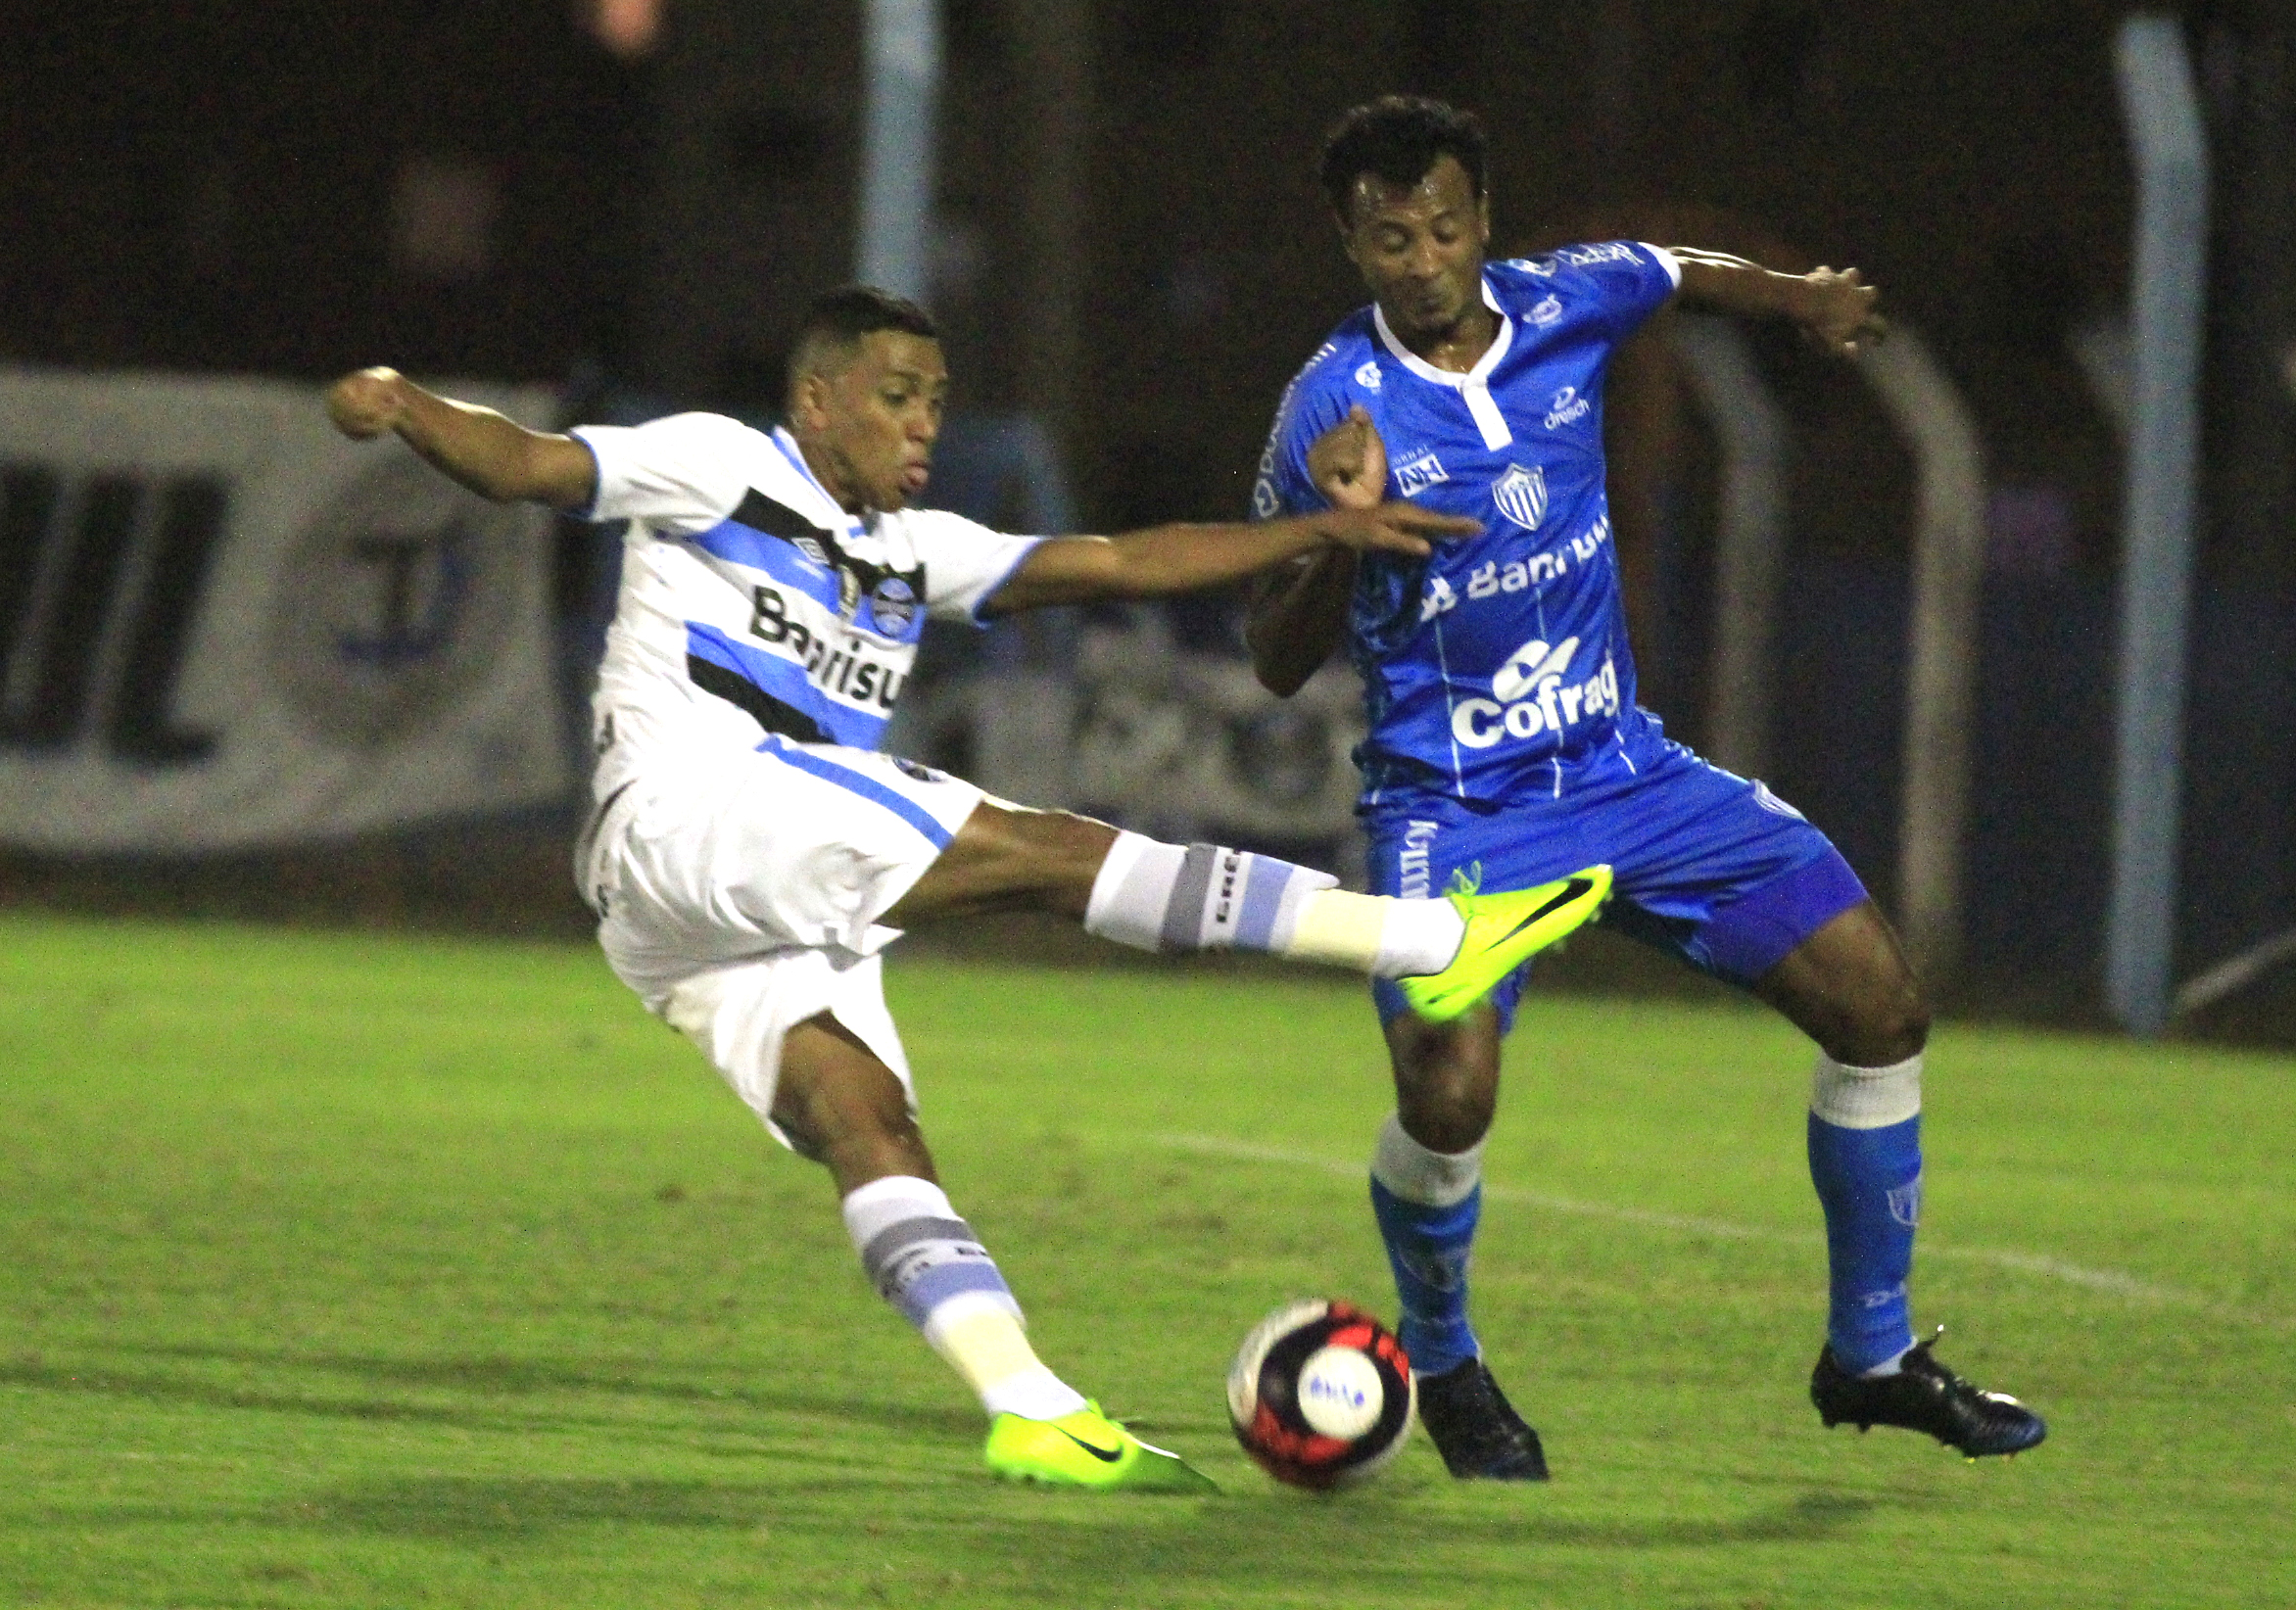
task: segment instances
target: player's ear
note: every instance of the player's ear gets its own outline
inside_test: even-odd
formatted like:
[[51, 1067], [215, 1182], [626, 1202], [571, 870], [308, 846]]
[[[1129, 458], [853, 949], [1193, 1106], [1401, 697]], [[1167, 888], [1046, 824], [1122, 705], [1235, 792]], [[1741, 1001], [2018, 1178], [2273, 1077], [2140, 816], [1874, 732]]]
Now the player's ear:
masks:
[[809, 367], [792, 378], [789, 395], [789, 419], [792, 427], [817, 432], [827, 424], [825, 378], [817, 367]]

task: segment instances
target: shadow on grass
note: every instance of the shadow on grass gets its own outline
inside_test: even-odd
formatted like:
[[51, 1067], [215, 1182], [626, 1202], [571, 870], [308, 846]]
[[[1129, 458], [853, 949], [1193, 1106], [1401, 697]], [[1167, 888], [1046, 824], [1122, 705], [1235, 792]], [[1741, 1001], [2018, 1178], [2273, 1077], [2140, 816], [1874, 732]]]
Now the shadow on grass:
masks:
[[222, 1383], [160, 1370], [125, 1370], [20, 1360], [0, 1362], [0, 1384], [181, 1403], [195, 1406], [517, 1433], [592, 1427], [625, 1435], [648, 1430], [681, 1433], [740, 1430], [717, 1417], [641, 1423], [613, 1415], [553, 1411], [514, 1400], [542, 1394], [653, 1401], [739, 1413], [827, 1415], [914, 1436], [978, 1435], [979, 1419], [968, 1405], [923, 1406], [806, 1390], [793, 1385], [722, 1387], [506, 1358], [410, 1360], [192, 1347], [117, 1347], [108, 1351], [130, 1357], [226, 1363], [286, 1371], [314, 1371], [358, 1377], [378, 1386], [468, 1394], [489, 1400], [464, 1404], [411, 1401], [385, 1396], [352, 1397]]
[[[789, 1544], [815, 1536], [849, 1547], [865, 1529], [872, 1548], [898, 1549], [902, 1543], [1024, 1561], [1038, 1572], [1172, 1569], [1174, 1551], [1198, 1557], [1206, 1571], [1226, 1570], [1241, 1553], [1268, 1563], [1297, 1556], [1300, 1568], [1372, 1531], [1428, 1533], [1433, 1514], [1411, 1498], [1358, 1494], [1333, 1502], [1259, 1492], [1190, 1500], [1014, 1492], [969, 1479], [947, 1484], [910, 1469], [897, 1489], [856, 1510], [852, 1481], [832, 1492], [810, 1485], [721, 1484], [699, 1481], [434, 1477], [365, 1484], [316, 1494], [295, 1507], [298, 1524], [391, 1535], [503, 1539], [591, 1524], [769, 1531]], [[1723, 1548], [1749, 1542], [1812, 1542], [1840, 1537], [1878, 1506], [1866, 1498], [1814, 1490], [1734, 1519], [1569, 1518], [1539, 1515], [1543, 1493], [1523, 1491], [1515, 1508], [1463, 1513], [1444, 1505], [1438, 1534], [1446, 1544], [1485, 1547], [1524, 1544], [1630, 1549]]]

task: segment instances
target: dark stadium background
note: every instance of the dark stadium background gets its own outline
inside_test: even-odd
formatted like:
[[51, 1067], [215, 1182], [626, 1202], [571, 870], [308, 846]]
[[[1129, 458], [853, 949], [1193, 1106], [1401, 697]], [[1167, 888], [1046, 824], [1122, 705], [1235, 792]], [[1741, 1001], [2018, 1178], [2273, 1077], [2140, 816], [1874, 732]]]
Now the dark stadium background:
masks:
[[[1590, 0], [1583, 4], [1344, 0], [948, 0], [934, 297], [967, 411], [1042, 418], [1063, 453], [1084, 530], [1240, 513], [1273, 402], [1291, 372], [1359, 295], [1313, 184], [1317, 132], [1339, 109], [1387, 88], [1433, 91], [1481, 110], [1492, 126], [1498, 248], [1619, 233], [1739, 250], [1785, 267], [1855, 262], [1924, 336], [1976, 410], [1991, 477], [1964, 969], [1953, 994], [1964, 1006], [2083, 1020], [2095, 1014], [2105, 909], [2121, 450], [2068, 339], [2127, 299], [2132, 188], [2111, 69], [2119, 5], [1895, 0], [1853, 8], [1765, 0]], [[809, 292], [851, 275], [861, 52], [856, 3], [669, 0], [659, 40], [636, 57], [604, 49], [572, 0], [220, 7], [116, 0], [94, 8], [0, 4], [0, 363], [327, 376], [363, 363], [560, 386], [577, 417], [639, 417], [676, 405], [770, 410], [782, 329]], [[2279, 4], [2183, 5], [2216, 167], [2178, 953], [2183, 974], [2296, 921], [2296, 22]], [[1893, 872], [1912, 467], [1869, 392], [1778, 333], [1757, 348], [1797, 427], [1775, 785], [1832, 832], [1888, 903]], [[286, 854], [166, 864], [0, 854], [0, 902], [578, 932], [584, 922], [563, 875], [564, 809]], [[1693, 415], [1656, 418], [1643, 483], [1661, 579], [1643, 606], [1645, 697], [1695, 744], [1705, 678], [1713, 452]], [[555, 570], [567, 687], [580, 687], [609, 550], [568, 526]], [[2296, 990], [2283, 975], [2214, 1012], [2204, 1027], [2296, 1039]], [[1229, 643], [1233, 609], [1214, 601], [1174, 613], [1183, 641]], [[407, 221], [424, 197], [450, 214], [439, 239]]]

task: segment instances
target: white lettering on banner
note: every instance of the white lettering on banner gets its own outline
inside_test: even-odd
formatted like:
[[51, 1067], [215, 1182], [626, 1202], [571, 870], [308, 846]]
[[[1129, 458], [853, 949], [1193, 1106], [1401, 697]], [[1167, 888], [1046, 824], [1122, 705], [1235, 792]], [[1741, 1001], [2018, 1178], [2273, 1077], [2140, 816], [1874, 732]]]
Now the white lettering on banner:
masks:
[[1591, 401], [1577, 394], [1575, 387], [1565, 386], [1555, 395], [1550, 409], [1543, 421], [1545, 428], [1551, 431], [1583, 418], [1591, 409]]
[[1408, 824], [1399, 860], [1399, 892], [1402, 898], [1421, 899], [1431, 896], [1430, 850], [1440, 824], [1433, 821], [1413, 819]]
[[1427, 451], [1397, 464], [1394, 471], [1401, 497], [1409, 497], [1429, 487], [1449, 480], [1448, 474], [1435, 452]]
[[1579, 683], [1563, 682], [1581, 641], [1574, 636], [1552, 647], [1542, 639], [1529, 639], [1510, 655], [1492, 679], [1492, 698], [1464, 698], [1454, 707], [1452, 726], [1454, 736], [1464, 746], [1479, 749], [1494, 746], [1504, 737], [1527, 739], [1549, 732], [1560, 736], [1566, 728], [1599, 716], [1615, 715], [1620, 706], [1614, 661], [1607, 653], [1598, 674]]

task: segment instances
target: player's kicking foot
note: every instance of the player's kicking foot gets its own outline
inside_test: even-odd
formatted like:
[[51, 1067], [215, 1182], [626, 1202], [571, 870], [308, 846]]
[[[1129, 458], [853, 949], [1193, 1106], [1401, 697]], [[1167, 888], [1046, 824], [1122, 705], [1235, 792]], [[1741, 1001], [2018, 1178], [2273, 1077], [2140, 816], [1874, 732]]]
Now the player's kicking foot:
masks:
[[1416, 1377], [1418, 1414], [1454, 1478], [1530, 1481], [1550, 1479], [1539, 1436], [1514, 1410], [1484, 1364], [1476, 1357], [1439, 1375]]
[[1970, 1457], [2014, 1454], [2038, 1444], [2046, 1435], [2045, 1422], [2012, 1397], [1983, 1390], [1954, 1374], [1932, 1355], [1937, 1336], [1904, 1354], [1899, 1373], [1879, 1377], [1852, 1376], [1841, 1366], [1828, 1344], [1821, 1351], [1811, 1381], [1810, 1396], [1828, 1429], [1847, 1421], [1864, 1431], [1879, 1423], [1927, 1433]]
[[1217, 1492], [1216, 1484], [1172, 1452], [1141, 1442], [1101, 1412], [1096, 1402], [1054, 1420], [1034, 1420], [1008, 1413], [994, 1417], [983, 1455], [988, 1469], [999, 1478], [1063, 1487], [1172, 1492]]
[[1457, 1018], [1490, 994], [1507, 975], [1542, 950], [1555, 944], [1596, 917], [1612, 892], [1612, 869], [1601, 864], [1527, 890], [1447, 894], [1466, 924], [1457, 957], [1440, 972], [1401, 978], [1398, 984], [1416, 1016], [1439, 1023]]

